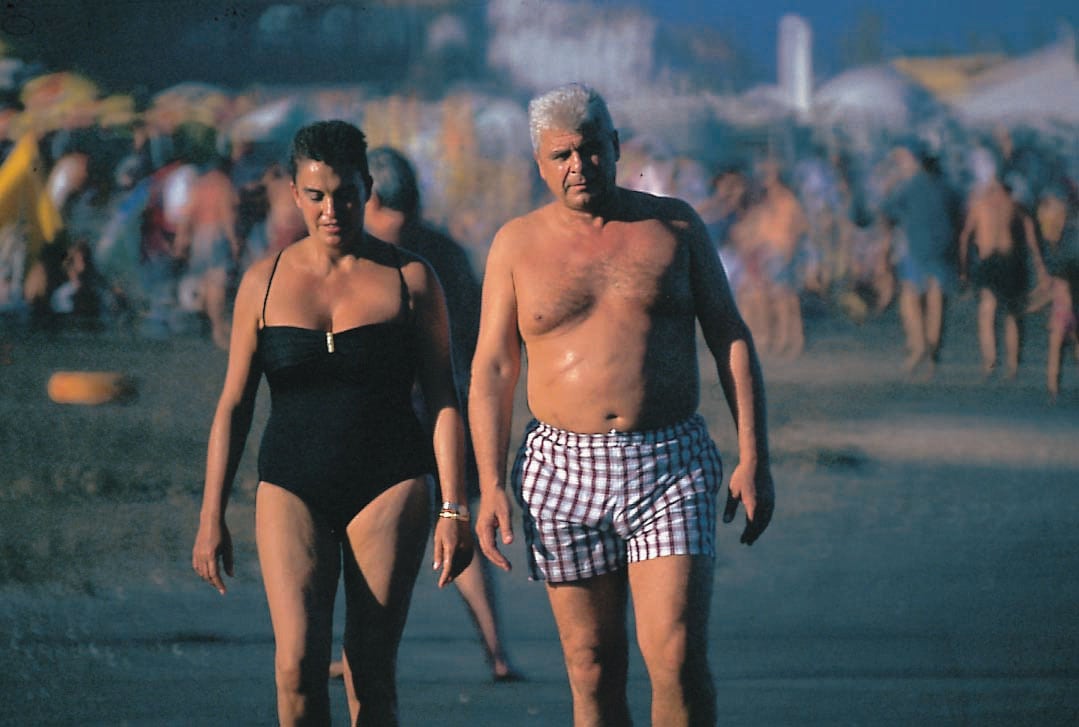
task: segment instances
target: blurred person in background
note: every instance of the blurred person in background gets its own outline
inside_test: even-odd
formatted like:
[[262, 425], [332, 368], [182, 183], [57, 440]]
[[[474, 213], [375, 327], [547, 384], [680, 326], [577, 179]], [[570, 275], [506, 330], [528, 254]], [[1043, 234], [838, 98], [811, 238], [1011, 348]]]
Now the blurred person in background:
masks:
[[[373, 190], [365, 206], [365, 228], [375, 237], [415, 253], [431, 264], [443, 287], [449, 312], [455, 383], [462, 409], [466, 410], [471, 365], [476, 343], [480, 311], [480, 285], [464, 247], [423, 221], [419, 186], [413, 166], [401, 152], [389, 147], [377, 147], [367, 154], [373, 182]], [[483, 557], [477, 559], [456, 578], [455, 583], [477, 627], [494, 682], [520, 681], [522, 675], [512, 667], [504, 646], [490, 565]], [[478, 500], [479, 494], [475, 460], [470, 440], [466, 438], [465, 478], [470, 505]], [[420, 396], [419, 411], [424, 408]]]
[[173, 245], [174, 254], [184, 262], [178, 286], [178, 301], [180, 309], [204, 314], [209, 319], [213, 343], [226, 350], [229, 343], [229, 324], [227, 314], [230, 281], [236, 280], [243, 248], [237, 230], [238, 194], [228, 174], [228, 161], [215, 153], [214, 130], [208, 127], [188, 133], [199, 136], [192, 144], [187, 160], [196, 166], [196, 174], [182, 210]]
[[913, 140], [906, 140], [895, 145], [890, 154], [892, 173], [881, 211], [890, 226], [889, 242], [881, 248], [882, 263], [894, 255], [900, 284], [899, 311], [906, 339], [908, 354], [903, 368], [910, 374], [924, 363], [927, 376], [932, 376], [939, 358], [946, 295], [954, 289], [956, 274], [954, 256], [956, 228], [950, 204], [950, 194], [940, 177], [927, 172], [921, 144]]
[[799, 295], [803, 286], [802, 269], [804, 247], [809, 225], [801, 202], [783, 180], [778, 160], [768, 157], [758, 165], [762, 193], [750, 212], [752, 231], [762, 256], [760, 263], [763, 267], [763, 297], [768, 323], [760, 340], [761, 350], [796, 359], [801, 353], [805, 342], [804, 326]]
[[[1003, 313], [1006, 375], [1011, 380], [1018, 375], [1021, 319], [1027, 307], [1028, 287], [1028, 259], [1032, 262], [1042, 283], [1048, 286], [1048, 280], [1038, 245], [1034, 220], [1017, 205], [999, 179], [995, 163], [986, 149], [980, 147], [973, 152], [974, 185], [968, 200], [966, 218], [959, 237], [959, 274], [962, 281], [970, 277], [978, 293], [978, 337], [982, 360], [983, 376], [988, 378], [997, 366], [996, 326], [998, 309]], [[974, 245], [975, 257], [970, 255], [971, 241]]]
[[1054, 403], [1059, 395], [1061, 377], [1061, 366], [1064, 343], [1071, 343], [1075, 359], [1079, 363], [1079, 193], [1064, 180], [1047, 186], [1040, 201], [1037, 213], [1041, 234], [1045, 244], [1045, 264], [1050, 280], [1050, 296], [1051, 306], [1048, 324], [1047, 386], [1050, 399]]

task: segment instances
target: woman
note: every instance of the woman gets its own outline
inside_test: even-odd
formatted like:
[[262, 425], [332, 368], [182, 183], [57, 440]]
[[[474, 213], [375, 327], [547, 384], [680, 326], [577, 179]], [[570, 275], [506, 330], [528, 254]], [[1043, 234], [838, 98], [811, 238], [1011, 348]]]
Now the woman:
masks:
[[[277, 255], [254, 264], [244, 276], [236, 297], [226, 378], [210, 432], [204, 499], [193, 554], [193, 569], [224, 594], [221, 569], [232, 575], [232, 547], [224, 516], [230, 487], [249, 431], [259, 379], [265, 372], [271, 393], [271, 412], [259, 453], [259, 484], [256, 500], [256, 540], [276, 645], [275, 668], [280, 724], [330, 724], [327, 672], [331, 657], [333, 601], [343, 563], [346, 606], [344, 646], [350, 710], [354, 724], [396, 725], [395, 661], [410, 598], [430, 527], [428, 475], [437, 472], [443, 504], [434, 530], [434, 563], [441, 587], [452, 581], [466, 564], [473, 548], [464, 502], [462, 421], [454, 391], [446, 307], [436, 277], [421, 259], [363, 233], [364, 205], [371, 187], [363, 132], [346, 122], [332, 121], [307, 125], [296, 134], [289, 159], [293, 195], [309, 234]], [[434, 424], [432, 441], [426, 441], [411, 405], [410, 390], [418, 378]]]

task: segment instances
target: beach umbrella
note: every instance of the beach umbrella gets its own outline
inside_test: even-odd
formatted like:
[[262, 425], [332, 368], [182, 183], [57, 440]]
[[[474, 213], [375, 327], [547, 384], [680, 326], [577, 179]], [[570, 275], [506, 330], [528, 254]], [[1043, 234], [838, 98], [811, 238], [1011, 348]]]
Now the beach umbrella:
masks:
[[40, 134], [58, 129], [86, 126], [92, 123], [96, 114], [99, 92], [97, 85], [86, 77], [73, 72], [63, 71], [38, 76], [26, 82], [20, 93], [20, 100], [24, 108], [18, 125], [20, 131], [31, 131]]
[[294, 97], [284, 97], [259, 106], [233, 120], [227, 129], [226, 135], [231, 141], [252, 143], [269, 142], [288, 142], [296, 130], [306, 122], [308, 115], [301, 100]]
[[813, 117], [818, 124], [841, 126], [863, 125], [886, 130], [904, 130], [938, 112], [941, 106], [926, 89], [891, 67], [882, 65], [856, 68], [840, 74], [820, 87], [813, 97]]
[[26, 110], [37, 110], [59, 106], [64, 107], [92, 102], [99, 96], [99, 90], [95, 83], [82, 75], [67, 71], [44, 74], [29, 80], [24, 84], [20, 94], [20, 100]]
[[232, 107], [231, 95], [221, 87], [211, 84], [196, 82], [184, 82], [165, 89], [152, 97], [151, 104], [145, 115], [149, 122], [168, 132], [186, 122], [194, 122], [217, 128], [226, 120]]

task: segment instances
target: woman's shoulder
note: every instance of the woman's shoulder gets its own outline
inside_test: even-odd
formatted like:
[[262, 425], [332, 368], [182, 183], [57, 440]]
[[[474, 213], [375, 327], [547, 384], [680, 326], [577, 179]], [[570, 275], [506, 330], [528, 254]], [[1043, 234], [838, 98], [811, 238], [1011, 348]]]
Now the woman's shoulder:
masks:
[[242, 277], [236, 293], [236, 300], [237, 304], [244, 300], [249, 298], [261, 304], [262, 299], [266, 292], [279, 259], [280, 254], [262, 257], [250, 264]]

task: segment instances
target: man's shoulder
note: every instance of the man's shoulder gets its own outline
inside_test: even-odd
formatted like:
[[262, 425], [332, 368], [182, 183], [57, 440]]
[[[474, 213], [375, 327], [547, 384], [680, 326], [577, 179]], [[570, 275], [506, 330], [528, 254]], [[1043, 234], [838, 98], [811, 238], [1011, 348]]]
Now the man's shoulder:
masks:
[[685, 200], [678, 197], [657, 195], [649, 192], [625, 188], [619, 188], [620, 195], [623, 207], [630, 211], [646, 217], [680, 217], [693, 212], [692, 206]]
[[553, 204], [548, 204], [509, 220], [500, 227], [495, 236], [494, 244], [519, 246], [525, 244], [537, 237], [537, 232], [548, 225], [553, 208]]

